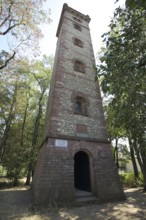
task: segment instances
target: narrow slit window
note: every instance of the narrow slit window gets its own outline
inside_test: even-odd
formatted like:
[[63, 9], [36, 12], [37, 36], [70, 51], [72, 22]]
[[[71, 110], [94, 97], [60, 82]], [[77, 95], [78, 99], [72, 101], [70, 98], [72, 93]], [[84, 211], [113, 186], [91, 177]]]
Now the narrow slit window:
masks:
[[78, 113], [82, 113], [82, 105], [81, 100], [76, 100], [75, 105], [75, 112]]

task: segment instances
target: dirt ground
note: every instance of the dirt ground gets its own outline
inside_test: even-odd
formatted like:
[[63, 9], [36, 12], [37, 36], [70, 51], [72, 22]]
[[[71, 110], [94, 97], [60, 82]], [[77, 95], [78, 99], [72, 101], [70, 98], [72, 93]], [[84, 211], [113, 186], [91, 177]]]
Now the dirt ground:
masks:
[[136, 189], [125, 189], [125, 193], [127, 200], [121, 202], [117, 202], [104, 204], [100, 204], [88, 205], [83, 207], [61, 208], [48, 208], [41, 211], [35, 211], [32, 209], [30, 192], [28, 188], [20, 187], [22, 188], [16, 188], [6, 189], [0, 190], [0, 220], [135, 220], [146, 219], [146, 194], [140, 188]]

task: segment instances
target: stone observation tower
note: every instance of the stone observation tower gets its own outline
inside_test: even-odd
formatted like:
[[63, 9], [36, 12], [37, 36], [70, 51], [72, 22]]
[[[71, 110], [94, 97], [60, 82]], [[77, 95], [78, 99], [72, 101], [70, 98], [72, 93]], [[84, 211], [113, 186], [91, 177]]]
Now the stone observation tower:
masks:
[[44, 143], [41, 149], [35, 171], [32, 183], [32, 189], [34, 204], [37, 205], [49, 204], [50, 202], [74, 204], [80, 192], [88, 192], [100, 201], [112, 201], [124, 198], [123, 190], [119, 178], [116, 167], [114, 163], [110, 146], [107, 138], [105, 122], [99, 86], [96, 77], [95, 61], [90, 34], [89, 25], [90, 19], [88, 15], [85, 15], [71, 8], [64, 3], [57, 32], [58, 39], [53, 72], [50, 90], [48, 106], [46, 116], [44, 135]]

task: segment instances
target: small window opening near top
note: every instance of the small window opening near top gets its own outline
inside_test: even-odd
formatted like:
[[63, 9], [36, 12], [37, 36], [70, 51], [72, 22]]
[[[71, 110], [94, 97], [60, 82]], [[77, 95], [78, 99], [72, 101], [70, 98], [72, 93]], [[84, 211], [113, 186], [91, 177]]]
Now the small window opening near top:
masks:
[[78, 72], [85, 73], [85, 67], [84, 63], [83, 63], [80, 61], [76, 60], [74, 63], [74, 70]]
[[74, 38], [74, 45], [75, 45], [82, 48], [83, 47], [83, 43], [80, 39], [76, 38]]
[[77, 99], [75, 103], [75, 112], [78, 113], [82, 113], [82, 104], [81, 100]]
[[74, 28], [80, 31], [81, 31], [81, 26], [75, 23], [74, 24]]
[[76, 97], [75, 99], [74, 112], [78, 114], [87, 115], [87, 105], [86, 100], [82, 97]]
[[78, 22], [82, 23], [82, 22], [79, 18], [73, 17], [74, 20]]

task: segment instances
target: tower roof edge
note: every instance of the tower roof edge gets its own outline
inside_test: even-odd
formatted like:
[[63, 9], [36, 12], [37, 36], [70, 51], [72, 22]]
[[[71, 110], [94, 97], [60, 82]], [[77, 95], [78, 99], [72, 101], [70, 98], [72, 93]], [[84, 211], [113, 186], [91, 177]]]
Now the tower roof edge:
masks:
[[68, 6], [68, 4], [64, 3], [63, 6], [60, 18], [59, 24], [57, 30], [56, 36], [57, 36], [58, 38], [59, 34], [61, 28], [63, 16], [66, 10], [67, 11], [71, 13], [71, 14], [79, 16], [80, 18], [88, 22], [89, 23], [91, 19], [89, 16], [90, 15], [85, 15]]

